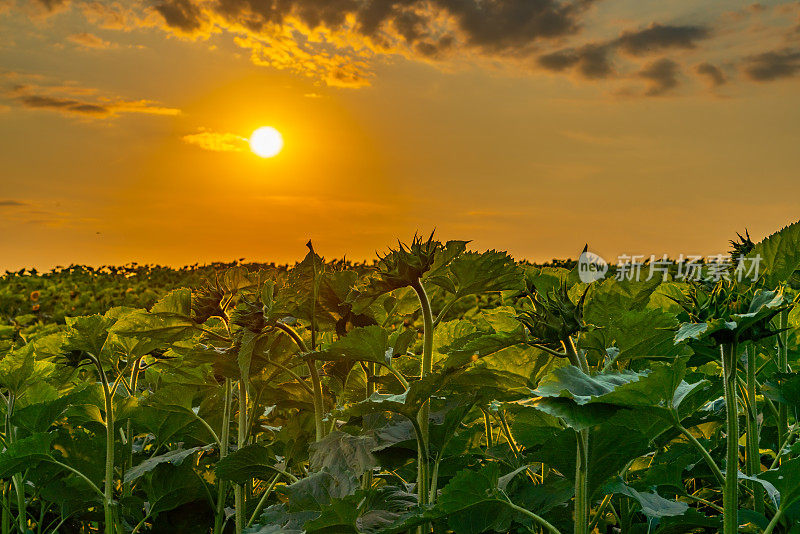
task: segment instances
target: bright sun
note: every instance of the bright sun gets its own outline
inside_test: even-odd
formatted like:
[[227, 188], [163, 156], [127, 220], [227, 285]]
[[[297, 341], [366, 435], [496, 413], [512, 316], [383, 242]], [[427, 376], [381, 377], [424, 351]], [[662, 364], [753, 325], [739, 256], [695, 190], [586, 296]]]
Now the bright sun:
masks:
[[249, 141], [252, 152], [263, 158], [270, 158], [275, 156], [282, 150], [284, 143], [282, 135], [274, 127], [262, 127], [255, 130], [252, 134]]

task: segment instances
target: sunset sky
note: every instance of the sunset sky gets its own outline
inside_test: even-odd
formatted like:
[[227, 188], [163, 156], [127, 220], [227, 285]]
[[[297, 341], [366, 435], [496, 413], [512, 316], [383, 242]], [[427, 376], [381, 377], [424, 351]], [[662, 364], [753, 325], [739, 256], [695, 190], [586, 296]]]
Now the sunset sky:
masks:
[[[755, 240], [800, 217], [800, 2], [581, 0], [0, 0], [0, 269], [137, 262], [178, 265], [244, 258], [254, 261], [292, 262], [302, 257], [309, 237], [324, 257], [370, 258], [396, 241], [435, 228], [440, 239], [472, 239], [474, 248], [508, 250], [517, 258], [577, 257], [584, 244], [610, 260], [621, 254], [713, 254], [727, 250], [727, 240], [747, 227]], [[280, 130], [286, 146], [277, 157], [265, 159], [251, 153], [246, 139], [261, 125]]]

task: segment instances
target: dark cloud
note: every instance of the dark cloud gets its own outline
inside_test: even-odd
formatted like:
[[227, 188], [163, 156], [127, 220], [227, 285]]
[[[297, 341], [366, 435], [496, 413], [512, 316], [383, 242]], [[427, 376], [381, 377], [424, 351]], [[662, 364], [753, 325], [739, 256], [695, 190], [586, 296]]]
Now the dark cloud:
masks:
[[[125, 29], [157, 26], [168, 32], [201, 39], [219, 31], [230, 31], [237, 45], [249, 51], [254, 64], [298, 72], [333, 86], [358, 87], [369, 85], [374, 58], [394, 53], [412, 59], [431, 61], [489, 60], [514, 67], [560, 72], [591, 80], [628, 78], [632, 72], [651, 83], [647, 94], [660, 95], [678, 86], [680, 66], [673, 60], [647, 61], [665, 52], [698, 50], [711, 37], [725, 38], [731, 18], [720, 17], [712, 26], [690, 20], [682, 24], [642, 21], [629, 29], [603, 40], [579, 40], [582, 28], [589, 24], [589, 10], [598, 0], [130, 0], [25, 0], [51, 12], [73, 4], [92, 22], [104, 28]], [[739, 60], [748, 79], [766, 81], [793, 76], [800, 71], [799, 51], [779, 50]], [[104, 101], [87, 103], [72, 95], [29, 102], [23, 105], [85, 114], [113, 114]], [[697, 53], [682, 67], [718, 87], [728, 81], [724, 72]], [[114, 45], [90, 33], [70, 35], [70, 40], [83, 46], [100, 48]]]
[[282, 24], [293, 16], [312, 29], [323, 27], [334, 30], [343, 30], [351, 16], [357, 21], [356, 31], [381, 43], [387, 43], [387, 35], [399, 39], [400, 43], [412, 49], [419, 43], [436, 43], [443, 38], [440, 20], [444, 18], [455, 22], [455, 26], [444, 31], [458, 33], [468, 45], [490, 52], [514, 52], [517, 48], [527, 46], [539, 39], [551, 39], [577, 33], [581, 14], [593, 0], [285, 0], [218, 0], [205, 9], [194, 0], [161, 0], [155, 8], [168, 26], [185, 33], [201, 31], [209, 17], [219, 17], [228, 23], [238, 24], [255, 32], [264, 31], [270, 24]]
[[676, 62], [666, 58], [663, 58], [647, 65], [637, 74], [651, 83], [645, 94], [648, 96], [659, 96], [664, 94], [675, 88], [679, 85], [679, 81], [678, 77], [680, 73], [679, 65]]
[[800, 49], [784, 49], [777, 51], [772, 51], [753, 56], [746, 60], [744, 71], [748, 78], [752, 80], [761, 82], [793, 77], [800, 73]]
[[559, 2], [555, 0], [496, 0], [492, 1], [470, 0], [434, 0], [433, 3], [458, 20], [460, 28], [468, 37], [467, 41], [486, 50], [497, 51], [507, 51], [512, 48], [528, 45], [538, 39], [552, 39], [577, 33], [580, 27], [579, 20], [581, 14], [592, 2], [588, 0], [581, 0], [569, 2]]
[[178, 30], [183, 33], [192, 33], [199, 30], [205, 26], [205, 18], [200, 7], [190, 0], [169, 0], [160, 2], [155, 6], [155, 10], [161, 15], [168, 26]]
[[537, 60], [538, 64], [545, 69], [558, 72], [575, 67], [583, 77], [589, 79], [605, 78], [613, 74], [613, 67], [609, 58], [610, 46], [590, 44], [576, 49], [567, 49], [540, 56]]
[[158, 115], [175, 115], [179, 113], [178, 109], [163, 107], [154, 102], [146, 100], [128, 100], [123, 98], [110, 96], [94, 96], [98, 91], [92, 88], [81, 87], [73, 84], [53, 84], [37, 83], [19, 84], [9, 89], [6, 93], [6, 97], [15, 102], [20, 106], [28, 109], [58, 112], [71, 115], [79, 115], [90, 118], [107, 118], [116, 116], [123, 113], [132, 113]]
[[24, 207], [29, 205], [27, 203], [15, 200], [0, 200], [0, 208], [5, 207]]
[[624, 52], [634, 55], [643, 55], [661, 51], [665, 49], [674, 48], [692, 49], [696, 47], [697, 41], [710, 37], [710, 31], [702, 26], [685, 26], [663, 25], [655, 23], [642, 30], [624, 32], [616, 41], [617, 46]]
[[107, 107], [96, 104], [91, 104], [67, 98], [62, 98], [40, 95], [27, 95], [19, 98], [20, 102], [24, 107], [38, 109], [47, 109], [82, 114], [97, 116], [109, 115], [112, 111]]
[[38, 5], [46, 10], [50, 12], [60, 10], [67, 7], [71, 1], [68, 0], [33, 0], [33, 3]]
[[598, 79], [610, 77], [614, 74], [613, 57], [620, 50], [630, 55], [639, 56], [674, 48], [690, 49], [696, 47], [696, 41], [709, 37], [710, 33], [706, 28], [699, 26], [681, 26], [663, 25], [654, 23], [642, 30], [625, 32], [618, 38], [603, 42], [590, 43], [581, 47], [564, 49], [539, 56], [536, 62], [543, 68], [556, 72], [575, 69], [581, 77], [588, 79]]
[[697, 74], [706, 78], [712, 86], [717, 87], [723, 85], [727, 82], [727, 78], [720, 68], [708, 62], [704, 62], [696, 66], [695, 70]]

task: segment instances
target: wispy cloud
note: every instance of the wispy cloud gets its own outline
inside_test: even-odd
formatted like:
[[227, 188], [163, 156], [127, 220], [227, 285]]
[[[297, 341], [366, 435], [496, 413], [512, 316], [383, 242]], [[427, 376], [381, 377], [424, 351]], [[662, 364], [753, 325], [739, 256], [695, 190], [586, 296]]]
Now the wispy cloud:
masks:
[[752, 80], [762, 82], [794, 77], [800, 74], [800, 48], [787, 48], [763, 53], [748, 58], [745, 67], [745, 74]]
[[0, 200], [0, 208], [14, 208], [23, 207], [29, 205], [25, 202], [14, 200]]
[[727, 83], [727, 77], [720, 68], [713, 64], [707, 62], [703, 62], [695, 67], [695, 72], [699, 75], [705, 78], [711, 87], [718, 87]]
[[22, 83], [18, 83], [5, 92], [9, 101], [25, 109], [58, 112], [63, 114], [98, 119], [111, 118], [124, 114], [143, 114], [168, 116], [180, 114], [179, 109], [164, 106], [154, 101], [143, 99], [133, 100], [114, 95], [105, 95], [95, 88], [85, 87], [72, 83], [49, 84], [42, 81], [41, 77], [24, 75], [19, 73], [7, 73], [6, 77]]
[[67, 37], [67, 41], [85, 48], [104, 49], [114, 48], [115, 44], [105, 40], [94, 34], [86, 32], [71, 35]]
[[236, 134], [231, 133], [217, 132], [202, 128], [199, 132], [181, 137], [186, 143], [194, 145], [204, 150], [220, 152], [239, 152], [245, 150], [248, 142], [246, 138]]

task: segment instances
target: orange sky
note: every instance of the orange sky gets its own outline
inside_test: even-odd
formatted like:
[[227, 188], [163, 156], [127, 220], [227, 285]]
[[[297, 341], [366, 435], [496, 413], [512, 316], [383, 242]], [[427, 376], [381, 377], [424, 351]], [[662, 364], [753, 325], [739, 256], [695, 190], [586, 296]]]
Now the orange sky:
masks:
[[[325, 257], [368, 258], [400, 238], [435, 228], [441, 239], [472, 239], [476, 248], [508, 249], [515, 257], [537, 260], [578, 255], [584, 243], [608, 259], [624, 253], [713, 254], [726, 250], [727, 240], [746, 227], [756, 239], [800, 217], [800, 2], [677, 1], [655, 5], [631, 0], [392, 0], [378, 1], [167, 0], [0, 0], [0, 269], [135, 262], [179, 265], [244, 257], [254, 261], [293, 261], [302, 257], [309, 237]], [[285, 150], [273, 159], [257, 158], [243, 141], [256, 127], [274, 125], [285, 137]]]

